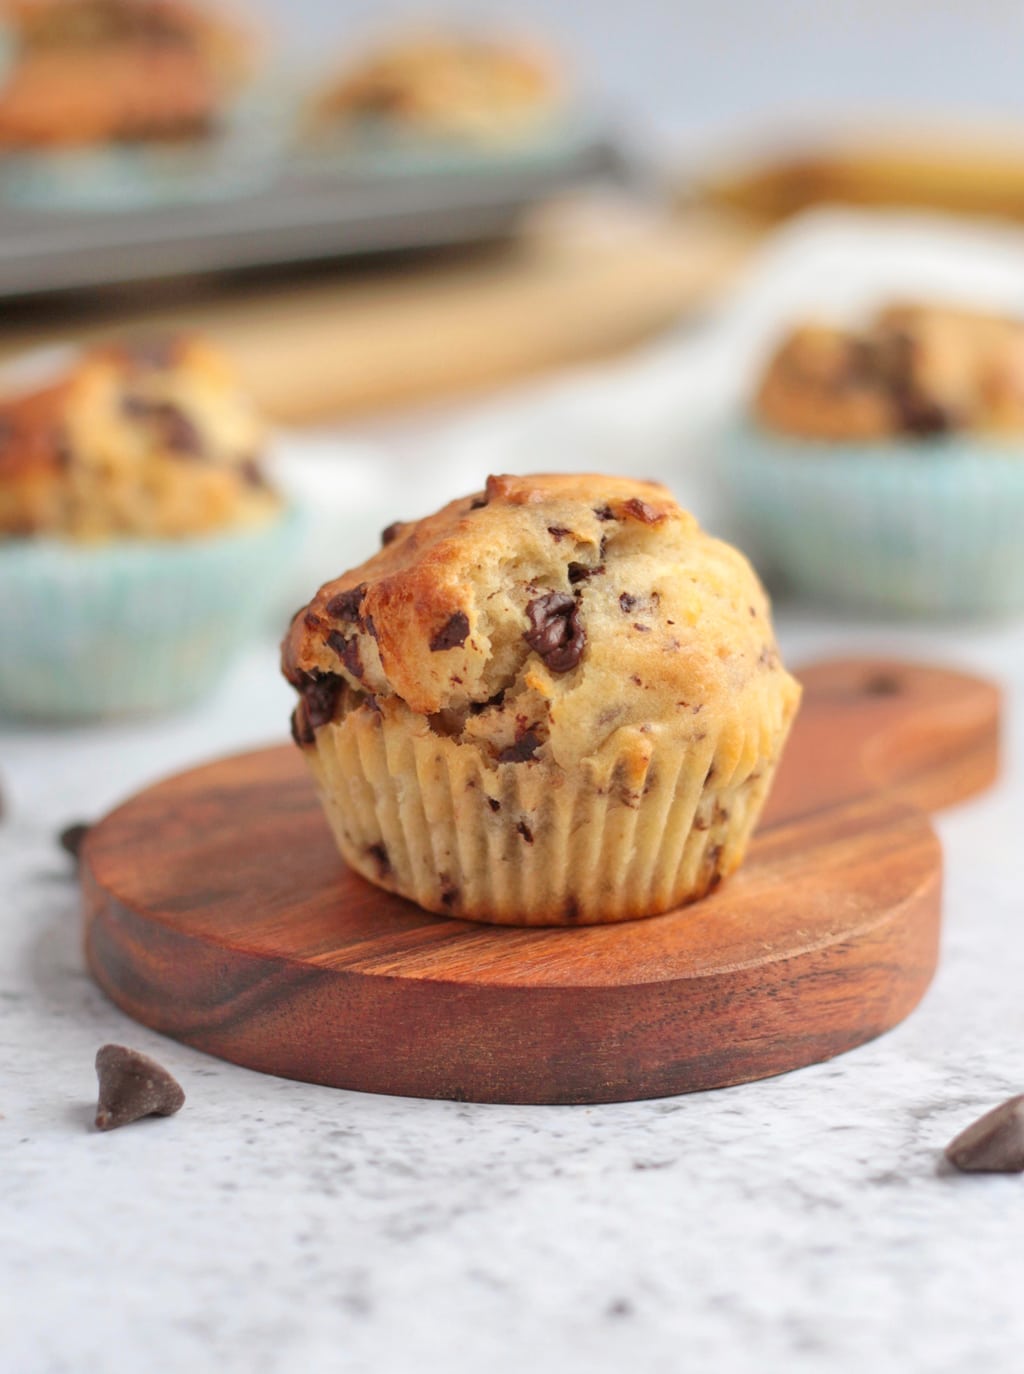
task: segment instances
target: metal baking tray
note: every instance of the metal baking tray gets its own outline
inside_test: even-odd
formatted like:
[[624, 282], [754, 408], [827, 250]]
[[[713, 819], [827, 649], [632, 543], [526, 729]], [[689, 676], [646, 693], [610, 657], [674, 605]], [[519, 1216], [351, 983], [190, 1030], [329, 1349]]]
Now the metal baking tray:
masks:
[[282, 169], [262, 187], [228, 197], [111, 209], [58, 206], [34, 209], [0, 200], [0, 299], [95, 288], [157, 279], [439, 247], [495, 238], [509, 231], [525, 210], [555, 193], [585, 181], [622, 175], [624, 158], [609, 135], [594, 134], [549, 155], [531, 159], [495, 159], [493, 167], [482, 163], [375, 170], [368, 166]]

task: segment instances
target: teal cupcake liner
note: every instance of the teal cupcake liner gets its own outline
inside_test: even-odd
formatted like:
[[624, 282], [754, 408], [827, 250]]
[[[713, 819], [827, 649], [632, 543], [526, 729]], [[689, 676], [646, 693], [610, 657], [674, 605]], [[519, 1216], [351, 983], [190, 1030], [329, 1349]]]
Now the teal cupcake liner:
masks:
[[953, 436], [921, 441], [841, 442], [803, 440], [770, 433], [748, 422], [732, 426], [722, 438], [720, 468], [747, 550], [767, 578], [815, 600], [849, 607], [923, 616], [975, 616], [1024, 612], [1024, 448], [973, 436]]
[[219, 682], [245, 644], [260, 633], [279, 594], [281, 581], [301, 536], [303, 518], [292, 509], [268, 524], [251, 530], [171, 542], [122, 540], [93, 547], [40, 539], [0, 542], [0, 715], [49, 722], [83, 721], [172, 710], [198, 700]]

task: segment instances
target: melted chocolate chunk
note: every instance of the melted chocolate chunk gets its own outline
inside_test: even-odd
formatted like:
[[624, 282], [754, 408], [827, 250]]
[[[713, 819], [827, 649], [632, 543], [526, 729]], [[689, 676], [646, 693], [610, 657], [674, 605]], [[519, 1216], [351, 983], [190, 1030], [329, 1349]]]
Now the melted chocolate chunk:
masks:
[[382, 546], [386, 546], [393, 542], [398, 536], [404, 527], [404, 522], [400, 521], [395, 521], [385, 528], [381, 534], [381, 542]]
[[498, 756], [498, 763], [515, 763], [527, 761], [533, 758], [543, 742], [534, 729], [526, 730], [516, 738], [514, 743], [501, 750]]
[[352, 637], [346, 638], [340, 631], [334, 630], [326, 638], [326, 643], [339, 657], [348, 671], [356, 678], [362, 678], [364, 670], [361, 660], [358, 638]]
[[569, 671], [578, 665], [586, 642], [586, 632], [580, 621], [579, 607], [574, 597], [566, 593], [550, 592], [531, 601], [525, 608], [531, 628], [523, 634], [528, 644], [542, 659], [552, 672], [561, 673]]
[[302, 689], [302, 703], [307, 721], [312, 731], [332, 721], [338, 697], [344, 681], [334, 674], [318, 674], [311, 676]]
[[489, 796], [487, 799], [490, 809], [495, 813], [501, 810], [501, 804], [499, 800]]
[[300, 701], [293, 710], [290, 721], [291, 735], [293, 740], [297, 746], [302, 747], [313, 744], [316, 740], [305, 710], [304, 704]]
[[430, 642], [429, 647], [432, 652], [446, 651], [463, 645], [469, 633], [470, 626], [467, 615], [460, 610], [451, 615], [447, 622], [435, 633]]
[[329, 616], [361, 625], [362, 621], [360, 610], [367, 588], [367, 582], [363, 582], [354, 587], [336, 594], [328, 600], [325, 606], [325, 610]]
[[99, 1085], [99, 1094], [95, 1124], [100, 1131], [113, 1130], [149, 1115], [169, 1116], [180, 1110], [185, 1100], [184, 1092], [170, 1073], [149, 1057], [137, 1051], [119, 1045], [107, 1044], [97, 1052], [95, 1064]]
[[604, 574], [605, 570], [604, 564], [593, 567], [577, 562], [570, 562], [567, 569], [569, 583], [575, 586], [591, 577]]

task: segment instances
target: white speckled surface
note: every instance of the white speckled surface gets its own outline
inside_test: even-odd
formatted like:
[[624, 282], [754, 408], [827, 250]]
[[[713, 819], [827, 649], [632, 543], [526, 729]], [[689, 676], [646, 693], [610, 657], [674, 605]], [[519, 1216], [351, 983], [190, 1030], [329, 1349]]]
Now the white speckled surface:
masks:
[[[891, 1035], [833, 1062], [763, 1083], [686, 1098], [591, 1108], [501, 1107], [376, 1098], [265, 1078], [204, 1057], [129, 1022], [87, 980], [79, 952], [76, 892], [53, 834], [66, 821], [96, 814], [145, 781], [209, 755], [279, 736], [289, 701], [267, 650], [254, 653], [214, 702], [156, 732], [140, 725], [87, 732], [0, 734], [0, 767], [8, 812], [0, 827], [0, 1331], [1, 1367], [12, 1374], [157, 1374], [161, 1371], [446, 1371], [761, 1370], [957, 1374], [985, 1355], [992, 1370], [1019, 1371], [1024, 1334], [1023, 1178], [954, 1177], [939, 1167], [943, 1144], [979, 1112], [1024, 1086], [1024, 940], [1020, 814], [1024, 793], [1021, 729], [1013, 723], [1006, 781], [990, 795], [941, 819], [948, 860], [947, 925], [941, 972], [922, 1008]], [[1024, 699], [1024, 635], [1011, 629], [966, 635], [824, 626], [782, 618], [783, 640], [792, 658], [857, 647], [952, 659], [1003, 678], [1014, 708]], [[109, 1039], [150, 1051], [180, 1077], [189, 1097], [182, 1113], [103, 1136], [91, 1130], [94, 1050]]]

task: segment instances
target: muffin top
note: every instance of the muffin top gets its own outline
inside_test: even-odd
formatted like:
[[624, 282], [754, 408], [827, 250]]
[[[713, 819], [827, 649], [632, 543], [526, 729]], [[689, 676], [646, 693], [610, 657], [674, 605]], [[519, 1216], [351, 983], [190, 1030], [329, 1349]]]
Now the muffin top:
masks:
[[860, 331], [810, 323], [800, 325], [789, 333], [775, 351], [760, 382], [754, 402], [755, 415], [768, 428], [801, 437], [838, 440], [880, 439], [894, 436], [922, 438], [963, 430], [997, 433], [1024, 432], [1024, 321], [927, 304], [896, 304], [883, 309]]
[[262, 444], [262, 427], [220, 352], [196, 337], [100, 346], [79, 356], [43, 384], [0, 396], [0, 536], [51, 535], [87, 540], [124, 536], [172, 538], [261, 522], [276, 512], [279, 502], [265, 482], [258, 461]]
[[465, 33], [431, 32], [411, 35], [369, 54], [362, 63], [326, 84], [316, 101], [315, 116], [320, 125], [351, 119], [374, 118], [427, 132], [488, 137], [517, 132], [547, 114], [560, 98], [560, 82], [549, 56], [532, 46]]
[[705, 729], [723, 733], [735, 719], [737, 748], [759, 747], [758, 728], [792, 712], [799, 690], [779, 662], [765, 594], [749, 564], [738, 551], [704, 533], [660, 484], [601, 476], [490, 477], [484, 491], [451, 503], [427, 519], [386, 529], [381, 550], [366, 563], [325, 586], [294, 618], [283, 647], [283, 671], [302, 696], [293, 724], [298, 743], [312, 743], [315, 729], [357, 705], [392, 710], [396, 704], [428, 719], [432, 729], [476, 745], [500, 763], [547, 756], [565, 768], [595, 754], [620, 730], [672, 732], [683, 744]]

